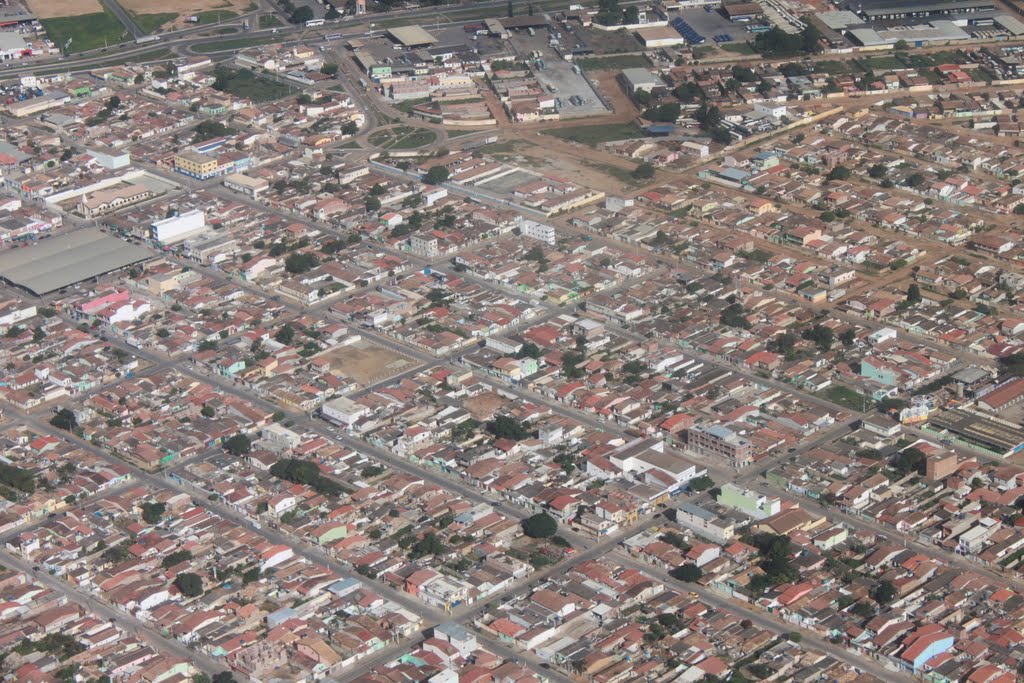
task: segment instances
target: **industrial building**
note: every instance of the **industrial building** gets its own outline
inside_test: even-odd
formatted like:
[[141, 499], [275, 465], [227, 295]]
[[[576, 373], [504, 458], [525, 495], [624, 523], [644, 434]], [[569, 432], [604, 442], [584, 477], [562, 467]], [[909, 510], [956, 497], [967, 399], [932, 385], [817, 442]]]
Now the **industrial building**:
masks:
[[403, 48], [410, 49], [432, 46], [438, 42], [435, 37], [419, 26], [411, 25], [388, 29], [388, 34], [391, 39]]
[[908, 1], [892, 0], [859, 0], [848, 5], [849, 8], [869, 21], [914, 18], [938, 17], [995, 10], [995, 6], [992, 0], [950, 0], [930, 1], [912, 0]]
[[172, 216], [152, 223], [150, 230], [150, 238], [164, 246], [177, 243], [199, 235], [207, 230], [204, 211], [194, 209], [183, 214]]
[[39, 296], [145, 261], [154, 256], [149, 250], [106, 235], [99, 229], [87, 228], [47, 240], [27, 248], [6, 251], [0, 255], [0, 278], [12, 285]]
[[1002, 420], [986, 417], [978, 413], [955, 409], [940, 413], [931, 419], [929, 429], [933, 431], [944, 432], [974, 446], [979, 447], [1004, 458], [1014, 455], [1024, 449], [1024, 430]]

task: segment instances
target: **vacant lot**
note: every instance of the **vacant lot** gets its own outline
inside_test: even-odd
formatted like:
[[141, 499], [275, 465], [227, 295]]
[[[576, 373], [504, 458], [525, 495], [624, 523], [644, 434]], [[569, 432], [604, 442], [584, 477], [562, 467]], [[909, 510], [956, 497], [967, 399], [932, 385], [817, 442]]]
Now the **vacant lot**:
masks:
[[58, 46], [63, 48], [69, 38], [72, 41], [67, 52], [77, 52], [110, 46], [129, 39], [126, 35], [126, 29], [116, 17], [108, 11], [104, 10], [100, 12], [40, 20], [50, 39]]
[[364, 386], [384, 380], [406, 371], [418, 365], [416, 361], [389, 349], [362, 341], [351, 345], [335, 348], [324, 353], [321, 357], [330, 360], [332, 370], [350, 378]]
[[651, 66], [650, 61], [643, 55], [617, 55], [617, 56], [582, 58], [575, 60], [581, 69], [594, 71], [601, 70], [619, 70], [631, 68], [647, 68]]
[[476, 419], [482, 422], [490, 420], [508, 401], [493, 391], [488, 391], [464, 400], [463, 404], [467, 411]]
[[40, 19], [46, 19], [75, 16], [102, 12], [102, 6], [98, 0], [27, 0], [28, 8]]
[[245, 98], [257, 103], [272, 101], [285, 97], [291, 92], [289, 87], [276, 81], [261, 77], [246, 69], [232, 72], [223, 84], [214, 85], [219, 89], [240, 98]]
[[187, 26], [185, 19], [190, 16], [197, 16], [201, 23], [207, 24], [230, 19], [250, 10], [256, 4], [251, 0], [118, 0], [119, 4], [134, 15], [141, 22], [149, 22], [142, 17], [146, 15], [173, 14], [177, 15], [159, 26], [165, 29]]
[[133, 19], [142, 31], [148, 34], [155, 33], [161, 31], [165, 25], [169, 24], [177, 19], [179, 15], [175, 13], [159, 13], [157, 14], [151, 14], [133, 15]]
[[564, 128], [546, 132], [550, 135], [594, 147], [603, 142], [636, 138], [644, 136], [641, 130], [635, 123], [613, 124]]
[[370, 144], [386, 149], [414, 149], [431, 143], [436, 140], [436, 135], [432, 130], [402, 126], [376, 132], [369, 137]]

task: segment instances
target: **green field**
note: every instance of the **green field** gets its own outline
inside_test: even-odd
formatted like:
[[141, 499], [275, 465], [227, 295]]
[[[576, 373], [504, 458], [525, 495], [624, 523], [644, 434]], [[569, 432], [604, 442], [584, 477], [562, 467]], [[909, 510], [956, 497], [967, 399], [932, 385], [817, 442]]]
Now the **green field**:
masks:
[[721, 44], [720, 48], [725, 51], [743, 55], [752, 55], [756, 54], [755, 50], [746, 42], [740, 42], [736, 43]]
[[279, 27], [284, 25], [282, 21], [278, 17], [271, 15], [261, 15], [259, 18], [259, 28], [263, 29]]
[[849, 410], [859, 412], [864, 411], [866, 407], [870, 408], [872, 401], [861, 394], [847, 387], [840, 385], [833, 385], [817, 393], [818, 396], [824, 398]]
[[708, 45], [693, 46], [691, 50], [694, 57], [700, 59], [715, 53], [716, 49], [714, 46]]
[[126, 35], [126, 29], [114, 15], [107, 10], [103, 12], [81, 15], [40, 20], [49, 37], [54, 43], [62, 48], [69, 37], [73, 40], [68, 50], [69, 53], [78, 52], [114, 45], [123, 41], [134, 42]]
[[881, 56], [858, 60], [858, 62], [865, 71], [869, 70], [877, 72], [883, 72], [898, 69], [906, 68], [905, 63], [895, 56]]
[[391, 129], [374, 132], [369, 138], [370, 144], [385, 149], [413, 149], [427, 145], [436, 140], [436, 134], [431, 130], [406, 126], [399, 126]]
[[582, 69], [590, 71], [609, 70], [619, 70], [631, 68], [646, 68], [651, 65], [650, 61], [643, 55], [614, 55], [616, 56], [581, 58], [574, 61]]
[[851, 73], [852, 70], [849, 62], [838, 60], [825, 60], [814, 63], [814, 72], [827, 74], [833, 76]]
[[158, 31], [163, 25], [175, 20], [179, 15], [176, 13], [158, 13], [154, 14], [147, 14], [133, 15], [133, 19], [138, 26], [147, 34], [151, 34]]
[[256, 103], [267, 102], [283, 98], [291, 92], [289, 86], [277, 82], [257, 75], [245, 68], [234, 72], [217, 88], [225, 92], [240, 98], [246, 98]]
[[277, 37], [263, 37], [261, 38], [246, 38], [232, 39], [196, 45], [193, 49], [194, 52], [201, 54], [209, 54], [223, 51], [236, 50], [262, 45], [280, 42]]
[[545, 132], [546, 134], [594, 147], [603, 142], [643, 137], [643, 131], [634, 123], [626, 124], [613, 124], [577, 127], [570, 127]]
[[198, 19], [198, 24], [210, 24], [235, 18], [239, 15], [233, 11], [225, 10], [210, 10], [199, 12], [195, 15]]

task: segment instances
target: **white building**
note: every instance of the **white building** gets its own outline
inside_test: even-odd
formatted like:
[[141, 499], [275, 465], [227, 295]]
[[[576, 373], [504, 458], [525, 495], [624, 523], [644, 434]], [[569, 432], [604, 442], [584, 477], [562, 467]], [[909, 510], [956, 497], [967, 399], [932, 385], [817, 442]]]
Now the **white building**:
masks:
[[526, 237], [540, 241], [550, 245], [554, 245], [556, 241], [556, 235], [554, 226], [544, 224], [531, 220], [523, 220], [520, 225], [521, 234]]
[[177, 243], [198, 235], [206, 230], [205, 212], [195, 209], [180, 215], [174, 216], [155, 222], [151, 225], [150, 237], [161, 244], [164, 245]]
[[96, 161], [101, 166], [109, 170], [115, 170], [127, 167], [131, 164], [130, 154], [126, 151], [110, 152], [99, 150], [89, 149], [88, 152]]
[[356, 423], [359, 419], [369, 414], [369, 409], [365, 406], [357, 403], [345, 397], [339, 397], [325, 403], [321, 407], [321, 412], [324, 417], [333, 422], [349, 427]]

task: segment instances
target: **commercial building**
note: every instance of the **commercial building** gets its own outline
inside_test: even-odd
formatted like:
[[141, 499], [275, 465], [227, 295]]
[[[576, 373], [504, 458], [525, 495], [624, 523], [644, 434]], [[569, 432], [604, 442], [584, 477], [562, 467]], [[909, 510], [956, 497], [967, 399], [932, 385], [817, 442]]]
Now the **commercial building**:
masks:
[[362, 417], [369, 414], [369, 409], [365, 405], [359, 404], [345, 397], [337, 397], [323, 404], [320, 409], [323, 416], [332, 422], [348, 427], [350, 427], [354, 424]]
[[781, 509], [781, 499], [777, 497], [769, 497], [757, 491], [738, 486], [730, 482], [723, 485], [717, 500], [720, 505], [738, 510], [755, 519], [761, 520], [779, 513]]
[[981, 12], [994, 10], [995, 6], [992, 0], [950, 0], [933, 2], [929, 1], [869, 0], [862, 0], [851, 6], [860, 16], [872, 21], [881, 20], [932, 17]]
[[174, 244], [198, 235], [206, 230], [205, 212], [195, 209], [183, 214], [169, 217], [152, 223], [150, 230], [150, 238], [162, 245]]
[[205, 179], [216, 175], [218, 164], [215, 157], [190, 150], [183, 150], [176, 155], [174, 161], [175, 170], [181, 173], [200, 179]]
[[47, 240], [27, 248], [6, 251], [0, 255], [0, 277], [8, 283], [38, 296], [145, 261], [154, 256], [149, 250], [106, 235], [98, 229], [87, 228]]
[[676, 30], [667, 26], [648, 26], [636, 30], [634, 33], [638, 40], [647, 48], [652, 48], [667, 47], [685, 44], [687, 40]]
[[752, 443], [729, 428], [719, 425], [706, 426], [698, 425], [687, 429], [687, 448], [697, 454], [725, 459], [737, 467], [741, 467], [751, 464], [753, 456], [753, 448]]
[[764, 10], [761, 5], [755, 2], [738, 2], [734, 3], [723, 4], [722, 11], [726, 18], [735, 22], [747, 22], [758, 21], [764, 17]]
[[269, 188], [269, 183], [266, 179], [258, 178], [252, 178], [243, 174], [236, 173], [225, 176], [223, 184], [230, 189], [247, 195], [254, 198]]
[[947, 433], [970, 444], [988, 451], [1000, 457], [1006, 458], [1024, 450], [1024, 430], [1014, 425], [998, 419], [986, 417], [978, 413], [957, 409], [941, 412], [930, 419], [929, 430]]
[[101, 189], [89, 195], [83, 194], [79, 205], [80, 213], [87, 218], [103, 215], [117, 210], [149, 199], [153, 194], [150, 189], [140, 184], [130, 183], [124, 183], [109, 188]]
[[0, 60], [5, 61], [15, 59], [32, 54], [32, 49], [24, 40], [19, 33], [11, 31], [4, 31], [0, 33]]
[[725, 543], [731, 540], [735, 535], [735, 525], [733, 521], [722, 517], [713, 512], [694, 504], [684, 503], [676, 511], [676, 523], [693, 531], [703, 537], [721, 543]]
[[664, 88], [665, 84], [661, 78], [647, 69], [639, 68], [628, 68], [621, 71], [621, 78], [624, 85], [629, 93], [633, 94], [641, 90], [649, 92], [659, 87]]

